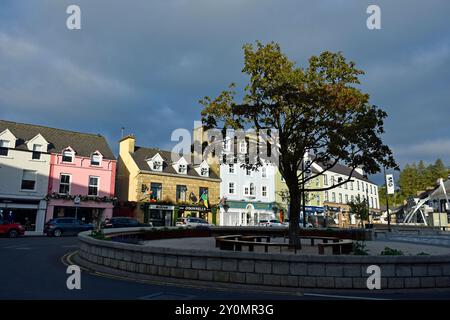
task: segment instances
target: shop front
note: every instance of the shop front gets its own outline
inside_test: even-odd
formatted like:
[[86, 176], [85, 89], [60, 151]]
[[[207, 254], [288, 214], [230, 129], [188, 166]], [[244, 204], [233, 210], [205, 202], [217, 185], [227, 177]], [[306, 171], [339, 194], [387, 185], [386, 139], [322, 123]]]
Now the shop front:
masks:
[[39, 233], [43, 232], [46, 208], [48, 203], [42, 199], [28, 199], [6, 198], [0, 198], [0, 216], [5, 220], [11, 220], [24, 226], [26, 231], [30, 233], [34, 232]]
[[276, 215], [279, 210], [275, 203], [254, 202], [238, 201], [227, 201], [220, 207], [220, 226], [254, 226], [258, 225], [260, 220], [267, 220], [276, 219]]
[[78, 219], [86, 223], [93, 223], [98, 217], [102, 217], [103, 220], [112, 217], [113, 207], [113, 203], [108, 201], [98, 201], [82, 199], [76, 196], [74, 199], [53, 199], [49, 200], [47, 210], [46, 221], [56, 218], [70, 217]]
[[152, 223], [154, 227], [169, 226], [173, 226], [175, 223], [173, 218], [174, 216], [175, 206], [170, 205], [148, 204], [144, 210], [144, 223]]
[[211, 208], [209, 208], [205, 206], [198, 205], [192, 204], [194, 205], [182, 205], [178, 206], [178, 211], [177, 218], [186, 217], [195, 217], [203, 219], [209, 222], [210, 223], [214, 223]]

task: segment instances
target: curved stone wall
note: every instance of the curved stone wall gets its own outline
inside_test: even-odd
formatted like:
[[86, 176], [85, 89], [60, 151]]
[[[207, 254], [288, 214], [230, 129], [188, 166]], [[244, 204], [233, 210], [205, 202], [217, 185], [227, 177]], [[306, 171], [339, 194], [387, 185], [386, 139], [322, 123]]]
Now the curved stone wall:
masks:
[[[200, 251], [185, 249], [164, 248], [98, 240], [89, 236], [89, 232], [79, 233], [80, 246], [78, 257], [94, 265], [110, 268], [111, 270], [124, 271], [140, 274], [232, 283], [305, 288], [340, 289], [367, 289], [367, 266], [376, 265], [381, 268], [381, 289], [438, 288], [450, 288], [450, 255], [438, 256], [314, 256], [244, 252]], [[105, 231], [109, 235], [137, 233], [135, 229], [117, 229]]]

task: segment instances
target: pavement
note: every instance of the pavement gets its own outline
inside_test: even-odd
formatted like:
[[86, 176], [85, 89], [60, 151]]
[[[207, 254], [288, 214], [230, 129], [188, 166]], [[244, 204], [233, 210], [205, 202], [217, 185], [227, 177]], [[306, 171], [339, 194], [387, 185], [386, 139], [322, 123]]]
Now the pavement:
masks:
[[450, 299], [450, 290], [417, 291], [405, 292], [400, 294], [381, 290], [361, 292], [347, 291], [304, 291], [296, 293], [289, 293], [271, 292], [267, 290], [248, 290], [240, 288], [229, 288], [215, 289], [212, 283], [206, 283], [195, 286], [166, 282], [139, 282], [128, 279], [85, 271], [81, 275], [81, 290], [69, 290], [65, 284], [69, 275], [66, 272], [67, 268], [63, 261], [63, 257], [76, 251], [78, 246], [78, 241], [76, 237], [50, 238], [44, 237], [23, 237], [15, 239], [0, 238], [0, 273], [2, 281], [0, 283], [0, 300], [45, 299], [98, 299], [169, 300], [291, 300], [309, 300], [400, 299]]
[[[424, 244], [416, 240], [416, 243], [412, 243], [406, 239], [405, 241], [392, 241], [385, 239], [380, 240], [370, 241], [365, 242], [369, 255], [379, 255], [387, 247], [394, 249], [400, 250], [406, 255], [416, 255], [420, 253], [425, 253], [431, 255], [446, 255], [450, 254], [450, 247], [433, 245], [428, 243]], [[215, 238], [203, 237], [201, 238], [164, 239], [160, 240], [142, 241], [141, 244], [155, 247], [178, 248], [183, 247], [189, 249], [204, 251], [220, 251], [220, 249], [215, 247]], [[317, 246], [311, 246], [310, 240], [306, 239], [302, 239], [302, 249], [296, 253], [298, 255], [318, 255], [318, 251]], [[277, 243], [284, 243], [284, 238], [272, 238], [270, 242]], [[264, 247], [260, 246], [257, 246], [253, 249], [257, 252], [264, 252]], [[292, 250], [283, 249], [283, 254], [295, 254]], [[276, 253], [280, 252], [280, 248], [269, 248], [270, 251]], [[325, 255], [332, 255], [332, 250], [325, 250]]]

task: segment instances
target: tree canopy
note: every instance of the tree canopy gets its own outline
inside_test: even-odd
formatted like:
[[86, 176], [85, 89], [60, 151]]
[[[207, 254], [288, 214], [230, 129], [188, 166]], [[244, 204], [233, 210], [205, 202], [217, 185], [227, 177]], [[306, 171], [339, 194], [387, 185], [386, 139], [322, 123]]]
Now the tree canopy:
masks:
[[[244, 65], [242, 72], [249, 76], [249, 81], [244, 90], [245, 94], [241, 102], [235, 102], [236, 93], [234, 84], [214, 98], [206, 97], [199, 102], [203, 105], [202, 121], [206, 128], [247, 128], [276, 130], [278, 134], [277, 146], [279, 155], [278, 167], [289, 189], [290, 200], [290, 238], [293, 242], [298, 226], [301, 193], [307, 191], [317, 191], [331, 189], [348, 182], [351, 178], [320, 189], [314, 187], [304, 188], [305, 184], [340, 163], [352, 168], [352, 173], [358, 167], [362, 167], [367, 174], [379, 173], [381, 167], [393, 168], [397, 167], [389, 147], [383, 143], [380, 137], [384, 132], [384, 120], [387, 116], [386, 112], [376, 106], [369, 103], [369, 95], [358, 88], [363, 71], [356, 68], [354, 62], [347, 61], [341, 52], [334, 53], [326, 51], [317, 56], [312, 56], [305, 67], [298, 67], [282, 53], [279, 45], [273, 42], [266, 44], [256, 42], [255, 46], [251, 44], [244, 45]], [[321, 164], [323, 170], [309, 174], [304, 174], [315, 162]], [[310, 161], [302, 166], [305, 154], [311, 154]]]

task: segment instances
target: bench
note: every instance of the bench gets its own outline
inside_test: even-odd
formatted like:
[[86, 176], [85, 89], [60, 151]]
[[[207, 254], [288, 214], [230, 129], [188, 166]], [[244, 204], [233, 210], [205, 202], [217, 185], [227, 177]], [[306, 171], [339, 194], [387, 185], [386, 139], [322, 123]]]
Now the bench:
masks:
[[320, 255], [324, 255], [325, 253], [324, 251], [326, 247], [331, 247], [333, 255], [345, 254], [349, 254], [352, 252], [353, 248], [353, 241], [351, 240], [342, 240], [342, 241], [330, 243], [319, 243], [318, 246], [318, 252]]
[[218, 243], [218, 247], [222, 250], [238, 251], [242, 251], [242, 247], [247, 247], [249, 252], [254, 252], [255, 246], [263, 246], [267, 254], [270, 247], [278, 247], [281, 254], [283, 248], [293, 248], [295, 253], [297, 253], [297, 248], [293, 247], [288, 244], [282, 243], [261, 242], [253, 241], [247, 241], [239, 240], [225, 239], [216, 239], [216, 243]]
[[222, 240], [241, 240], [239, 239], [243, 236], [241, 235], [227, 235], [223, 236], [219, 236], [215, 238], [215, 244], [216, 248], [220, 247], [220, 244]]
[[323, 243], [327, 244], [329, 240], [330, 241], [333, 241], [331, 242], [336, 243], [340, 241], [340, 239], [335, 237], [330, 237], [312, 236], [301, 236], [300, 239], [310, 239], [311, 241], [311, 246], [314, 246], [315, 244], [315, 240], [322, 240], [322, 244]]

